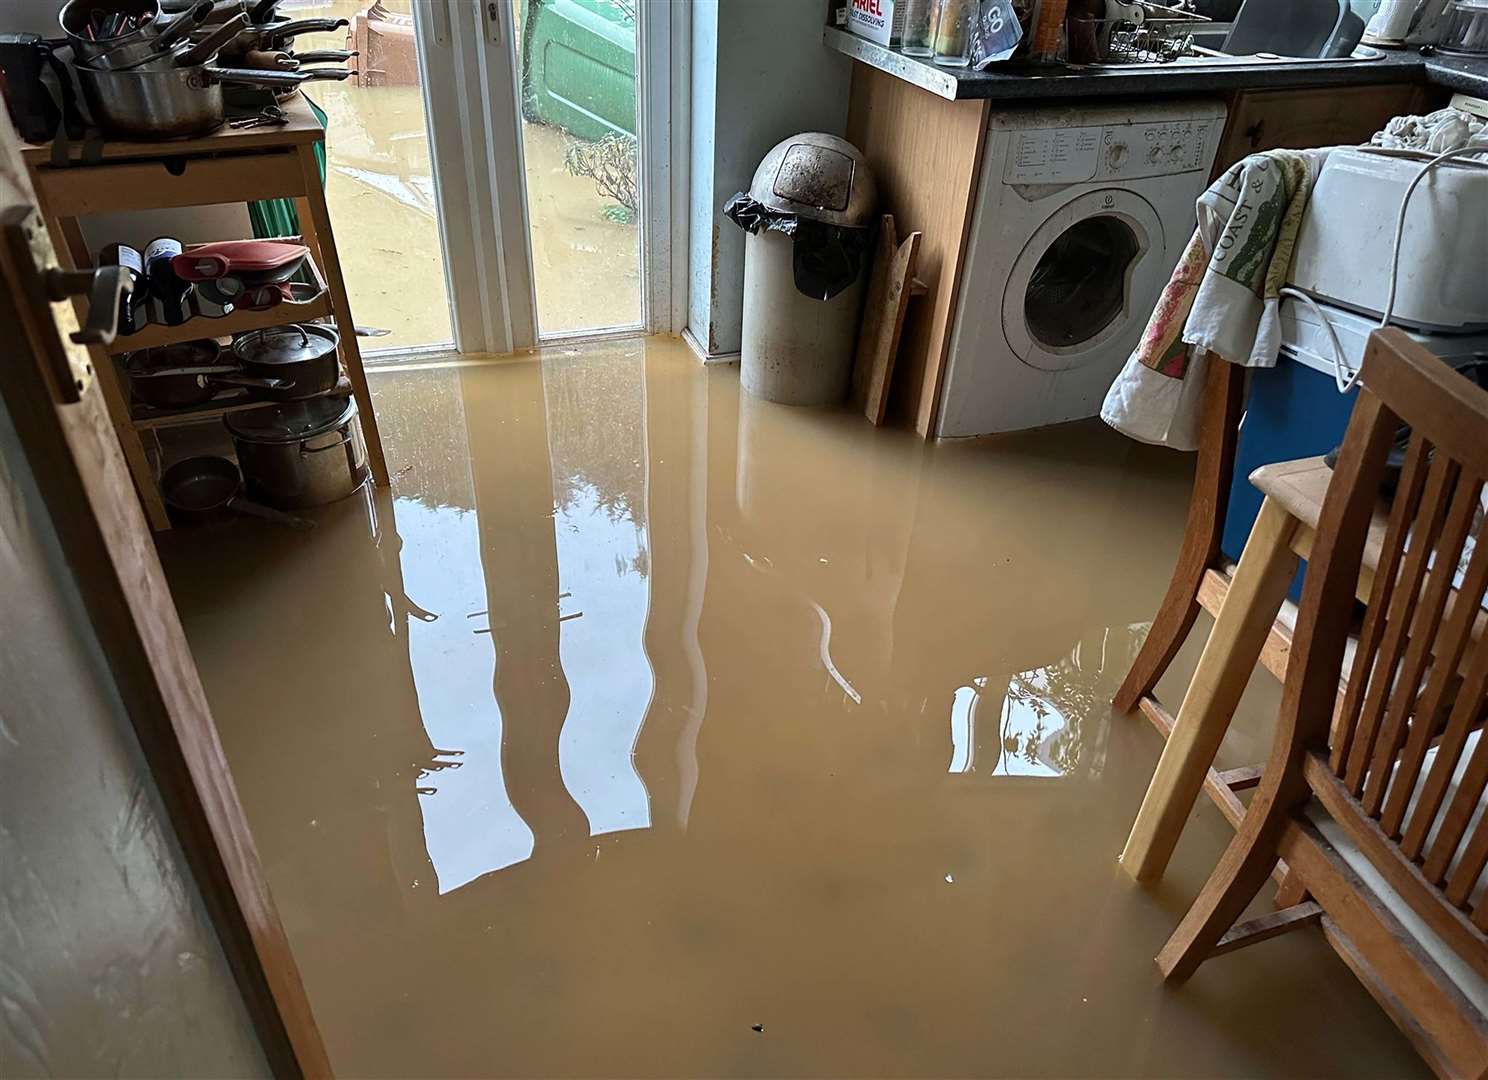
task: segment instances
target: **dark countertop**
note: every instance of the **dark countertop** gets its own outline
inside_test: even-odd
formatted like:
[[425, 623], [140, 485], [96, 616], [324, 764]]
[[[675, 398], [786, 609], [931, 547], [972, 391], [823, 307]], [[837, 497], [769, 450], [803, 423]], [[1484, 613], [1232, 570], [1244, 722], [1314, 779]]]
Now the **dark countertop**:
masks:
[[947, 99], [1048, 100], [1076, 97], [1201, 92], [1222, 90], [1299, 88], [1425, 81], [1451, 90], [1488, 98], [1488, 58], [1421, 56], [1416, 50], [1384, 51], [1379, 60], [1281, 61], [1239, 65], [1088, 68], [1082, 69], [1004, 63], [986, 71], [944, 68], [881, 46], [846, 31], [826, 27], [823, 44], [854, 59], [894, 75]]

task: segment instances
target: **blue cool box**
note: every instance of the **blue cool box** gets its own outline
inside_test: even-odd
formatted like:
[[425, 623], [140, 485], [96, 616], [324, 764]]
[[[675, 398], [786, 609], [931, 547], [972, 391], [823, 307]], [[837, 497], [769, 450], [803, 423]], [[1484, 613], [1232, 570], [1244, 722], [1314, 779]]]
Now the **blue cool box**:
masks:
[[[1259, 512], [1263, 496], [1248, 480], [1250, 473], [1262, 465], [1325, 454], [1341, 443], [1358, 391], [1339, 394], [1334, 377], [1283, 355], [1274, 368], [1253, 370], [1236, 456], [1235, 468], [1221, 542], [1222, 551], [1228, 558], [1238, 561]], [[1289, 594], [1294, 601], [1300, 600], [1302, 574], [1300, 569]]]

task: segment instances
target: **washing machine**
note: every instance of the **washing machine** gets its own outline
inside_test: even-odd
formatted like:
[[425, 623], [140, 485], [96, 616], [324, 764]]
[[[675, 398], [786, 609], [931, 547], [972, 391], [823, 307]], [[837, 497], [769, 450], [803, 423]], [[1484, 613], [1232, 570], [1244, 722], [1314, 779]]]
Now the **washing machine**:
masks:
[[1139, 340], [1150, 315], [1196, 224], [1195, 202], [1208, 183], [1225, 120], [1225, 105], [1208, 99], [1111, 106], [1046, 107], [994, 112], [990, 119], [935, 432], [939, 438], [962, 437], [1029, 429], [1097, 415], [1106, 392]]

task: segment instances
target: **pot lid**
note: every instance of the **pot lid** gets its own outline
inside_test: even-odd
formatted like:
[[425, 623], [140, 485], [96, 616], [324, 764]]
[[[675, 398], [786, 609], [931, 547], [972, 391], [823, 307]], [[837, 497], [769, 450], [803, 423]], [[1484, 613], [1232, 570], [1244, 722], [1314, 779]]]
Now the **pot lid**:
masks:
[[357, 409], [354, 399], [328, 396], [281, 403], [275, 406], [232, 413], [223, 418], [230, 435], [254, 443], [293, 443], [317, 436], [340, 427], [356, 416]]
[[334, 350], [337, 344], [337, 333], [329, 327], [318, 324], [289, 324], [250, 332], [235, 339], [233, 352], [245, 363], [266, 364], [290, 364], [315, 360]]

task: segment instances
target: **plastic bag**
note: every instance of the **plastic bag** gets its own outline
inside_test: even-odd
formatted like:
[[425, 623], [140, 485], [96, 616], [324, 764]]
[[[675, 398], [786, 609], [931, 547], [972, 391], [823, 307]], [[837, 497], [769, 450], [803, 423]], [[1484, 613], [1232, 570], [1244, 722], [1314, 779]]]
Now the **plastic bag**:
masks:
[[793, 239], [793, 270], [796, 287], [803, 295], [823, 301], [830, 300], [858, 280], [872, 244], [873, 232], [871, 227], [856, 228], [825, 223], [793, 213], [777, 210], [755, 200], [745, 192], [738, 192], [724, 204], [723, 213], [750, 234], [757, 234], [763, 229], [778, 231]]

